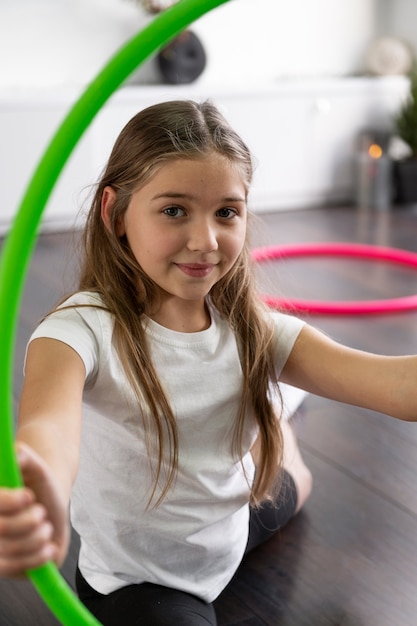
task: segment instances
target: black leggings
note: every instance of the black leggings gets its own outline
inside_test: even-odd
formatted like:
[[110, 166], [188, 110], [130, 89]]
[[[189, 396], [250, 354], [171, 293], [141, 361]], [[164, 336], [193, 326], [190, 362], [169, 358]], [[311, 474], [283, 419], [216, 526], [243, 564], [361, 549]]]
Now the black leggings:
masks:
[[[77, 568], [76, 579], [76, 586], [79, 597], [86, 606], [104, 626], [173, 626], [216, 626], [217, 622], [213, 604], [205, 602], [199, 598], [188, 593], [150, 583], [126, 586], [107, 595], [102, 595], [90, 587]], [[259, 509], [252, 509], [250, 514], [249, 535], [246, 553], [270, 538], [291, 519], [294, 514], [297, 502], [296, 489], [293, 478], [285, 471], [282, 486], [275, 504], [267, 504]]]

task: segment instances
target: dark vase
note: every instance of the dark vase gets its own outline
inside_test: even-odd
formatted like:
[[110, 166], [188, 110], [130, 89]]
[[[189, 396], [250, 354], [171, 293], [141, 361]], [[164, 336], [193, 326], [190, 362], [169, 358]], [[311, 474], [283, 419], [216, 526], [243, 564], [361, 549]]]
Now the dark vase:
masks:
[[395, 162], [394, 169], [395, 202], [399, 204], [413, 204], [417, 203], [417, 158], [411, 158]]
[[156, 56], [163, 79], [169, 84], [189, 84], [199, 77], [205, 68], [206, 62], [206, 56], [204, 48], [199, 38], [190, 30], [184, 31], [170, 43]]

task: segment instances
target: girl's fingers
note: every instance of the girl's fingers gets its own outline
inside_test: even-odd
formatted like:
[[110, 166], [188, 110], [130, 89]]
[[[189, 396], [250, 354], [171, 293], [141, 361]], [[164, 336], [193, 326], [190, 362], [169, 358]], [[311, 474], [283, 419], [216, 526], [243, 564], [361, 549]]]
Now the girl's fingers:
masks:
[[7, 488], [0, 488], [0, 516], [5, 515], [11, 515], [16, 513], [31, 505], [34, 501], [34, 495], [31, 490], [24, 488], [9, 489]]
[[21, 574], [28, 569], [39, 566], [56, 557], [56, 545], [52, 543], [53, 531], [52, 525], [46, 518], [45, 508], [36, 504], [16, 515], [0, 516], [0, 575], [14, 577]]
[[52, 560], [59, 565], [63, 562], [69, 544], [70, 532], [68, 517], [68, 507], [62, 500], [59, 490], [45, 463], [40, 456], [24, 443], [17, 443], [17, 455], [23, 479], [26, 486], [20, 489], [0, 489], [0, 575], [15, 576], [24, 572], [25, 570]]
[[62, 562], [68, 542], [67, 512], [60, 509], [61, 504], [58, 493], [41, 458], [24, 444], [18, 444], [17, 449], [20, 468], [26, 487], [15, 489], [0, 488], [0, 576], [19, 578], [25, 575], [27, 570], [39, 567], [49, 561]]
[[0, 542], [10, 539], [18, 539], [34, 533], [41, 525], [45, 523], [46, 516], [46, 512], [43, 506], [38, 504], [34, 504], [29, 507], [12, 514], [4, 514], [0, 515]]
[[56, 554], [55, 544], [47, 543], [40, 549], [35, 551], [12, 559], [0, 555], [0, 576], [11, 578], [21, 578], [29, 570], [37, 568], [54, 559]]
[[51, 540], [53, 533], [52, 525], [48, 522], [44, 522], [31, 533], [24, 536], [15, 536], [5, 539], [0, 536], [0, 553], [4, 559], [16, 559], [40, 552]]

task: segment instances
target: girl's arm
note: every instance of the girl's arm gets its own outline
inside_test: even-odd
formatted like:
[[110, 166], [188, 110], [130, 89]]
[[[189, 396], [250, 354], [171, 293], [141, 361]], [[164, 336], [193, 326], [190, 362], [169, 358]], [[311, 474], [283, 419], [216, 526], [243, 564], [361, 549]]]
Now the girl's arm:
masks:
[[0, 575], [19, 576], [26, 570], [38, 566], [51, 559], [60, 565], [64, 559], [68, 548], [70, 533], [68, 510], [71, 488], [77, 473], [81, 427], [81, 411], [85, 372], [84, 364], [76, 352], [63, 343], [52, 339], [38, 338], [30, 344], [27, 357], [25, 379], [20, 404], [17, 437], [18, 457], [24, 482], [26, 488], [13, 490], [0, 489]]
[[417, 421], [417, 356], [407, 356], [393, 357], [376, 355], [344, 347], [308, 325], [302, 330], [295, 344], [282, 373], [281, 380], [320, 396], [384, 413], [403, 420]]

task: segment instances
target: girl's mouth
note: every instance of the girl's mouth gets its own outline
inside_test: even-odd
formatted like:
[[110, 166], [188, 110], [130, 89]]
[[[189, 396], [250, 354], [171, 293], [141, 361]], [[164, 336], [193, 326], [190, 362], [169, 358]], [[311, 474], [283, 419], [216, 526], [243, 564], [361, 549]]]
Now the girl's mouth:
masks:
[[188, 264], [176, 263], [177, 268], [188, 276], [196, 278], [202, 278], [208, 276], [211, 272], [215, 266], [215, 264], [202, 264], [196, 263]]

